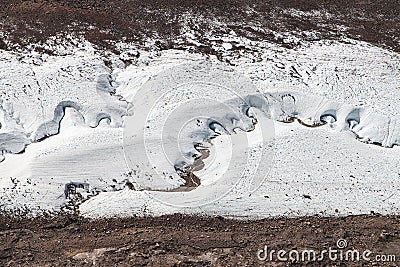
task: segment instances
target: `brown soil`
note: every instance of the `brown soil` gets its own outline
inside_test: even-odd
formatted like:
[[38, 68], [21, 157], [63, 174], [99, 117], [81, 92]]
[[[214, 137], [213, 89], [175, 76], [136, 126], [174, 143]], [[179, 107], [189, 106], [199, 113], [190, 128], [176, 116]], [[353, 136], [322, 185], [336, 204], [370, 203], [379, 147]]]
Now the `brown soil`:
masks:
[[[43, 218], [29, 219], [4, 216], [0, 217], [0, 266], [90, 266], [94, 264], [100, 266], [233, 266], [285, 265], [278, 262], [265, 262], [257, 260], [257, 251], [267, 245], [272, 249], [297, 250], [311, 249], [318, 250], [326, 249], [330, 246], [336, 248], [337, 239], [344, 238], [348, 243], [348, 248], [360, 250], [370, 249], [374, 254], [395, 255], [400, 259], [400, 217], [364, 216], [356, 216], [341, 218], [326, 218], [310, 217], [297, 219], [279, 218], [254, 221], [240, 221], [225, 219], [218, 217], [191, 217], [179, 215], [152, 218], [143, 218], [88, 220], [73, 216], [60, 216], [53, 218]], [[327, 259], [322, 262], [308, 262], [307, 266], [319, 266], [323, 265], [336, 266], [370, 266], [373, 262], [349, 262], [331, 261]], [[376, 266], [396, 266], [394, 262], [384, 264], [375, 262]], [[289, 265], [300, 266], [306, 263], [285, 263]]]
[[[159, 49], [175, 48], [182, 49], [182, 43], [178, 42], [180, 35], [189, 29], [194, 30], [197, 40], [205, 45], [192, 49], [206, 53], [219, 54], [209, 44], [208, 35], [220, 36], [234, 30], [237, 35], [257, 40], [266, 40], [282, 44], [287, 47], [293, 47], [297, 43], [286, 43], [271, 32], [289, 32], [302, 40], [336, 39], [340, 37], [348, 37], [391, 48], [396, 51], [400, 51], [400, 3], [396, 0], [357, 0], [353, 1], [341, 0], [330, 1], [322, 0], [232, 0], [228, 1], [216, 0], [195, 1], [191, 0], [146, 1], [130, 0], [109, 0], [105, 1], [93, 0], [37, 0], [33, 1], [19, 0], [1, 0], [0, 5], [0, 29], [7, 37], [0, 41], [0, 48], [12, 49], [15, 44], [23, 47], [30, 43], [44, 43], [49, 36], [67, 33], [82, 35], [92, 43], [104, 48], [113, 49], [113, 42], [123, 40], [140, 44], [150, 37], [157, 40], [155, 46]], [[309, 12], [304, 15], [288, 12], [293, 9]], [[311, 36], [304, 35], [304, 31], [316, 33]], [[192, 46], [187, 42], [183, 47]]]
[[[400, 261], [400, 226], [398, 217], [368, 216], [352, 216], [344, 218], [322, 218], [316, 217], [292, 219], [282, 218], [257, 221], [238, 221], [212, 217], [190, 217], [179, 215], [150, 218], [87, 220], [79, 217], [59, 215], [55, 217], [30, 219], [25, 217], [18, 218], [2, 215], [0, 219], [0, 266], [89, 266], [94, 264], [98, 266], [135, 266], [139, 265], [166, 266], [249, 266], [286, 264], [257, 261], [257, 251], [267, 245], [275, 250], [308, 249], [322, 250], [330, 246], [335, 247], [338, 238], [347, 239], [350, 248], [371, 250], [375, 254], [394, 254]], [[219, 51], [214, 51], [207, 37], [211, 34], [215, 36], [226, 34], [233, 30], [240, 36], [256, 40], [267, 40], [291, 48], [297, 43], [287, 43], [270, 32], [289, 32], [302, 40], [310, 41], [348, 37], [368, 42], [400, 52], [400, 2], [395, 0], [357, 0], [353, 1], [341, 0], [332, 1], [324, 0], [233, 0], [229, 1], [213, 0], [198, 1], [190, 0], [149, 1], [127, 0], [33, 0], [0, 0], [0, 49], [12, 49], [26, 48], [29, 43], [43, 43], [52, 35], [70, 33], [81, 35], [100, 48], [115, 50], [114, 43], [123, 40], [141, 45], [149, 36], [156, 40], [155, 49], [187, 49], [191, 44], [177, 42], [184, 29], [192, 29], [203, 46], [193, 47], [196, 51], [218, 55]], [[359, 265], [396, 266], [396, 263], [362, 262], [352, 263], [326, 260], [322, 262], [309, 262], [307, 266], [340, 266]], [[293, 9], [310, 12], [300, 16], [285, 11]], [[315, 36], [303, 36], [303, 31], [315, 31]], [[289, 265], [303, 265], [304, 263], [285, 263]], [[238, 49], [248, 49], [243, 47], [234, 47]]]

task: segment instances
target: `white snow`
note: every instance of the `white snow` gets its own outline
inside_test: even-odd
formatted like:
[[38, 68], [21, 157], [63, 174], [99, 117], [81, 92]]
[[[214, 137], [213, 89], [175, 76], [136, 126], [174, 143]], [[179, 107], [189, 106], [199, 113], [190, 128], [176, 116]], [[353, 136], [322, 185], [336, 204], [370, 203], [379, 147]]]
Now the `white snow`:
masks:
[[[400, 177], [399, 163], [400, 124], [396, 122], [400, 107], [400, 55], [396, 53], [361, 42], [349, 40], [345, 42], [327, 41], [304, 44], [297, 49], [290, 50], [266, 43], [245, 42], [245, 46], [255, 46], [256, 55], [230, 56], [230, 40], [224, 39], [225, 55], [233, 66], [229, 68], [215, 59], [181, 51], [142, 52], [136, 63], [126, 68], [108, 69], [100, 56], [93, 50], [79, 50], [65, 56], [23, 55], [0, 51], [0, 147], [6, 159], [0, 163], [0, 197], [3, 208], [10, 209], [27, 207], [31, 210], [58, 210], [66, 201], [63, 195], [64, 185], [69, 182], [87, 182], [91, 185], [108, 191], [91, 198], [80, 206], [81, 215], [92, 217], [107, 216], [158, 215], [178, 212], [189, 213], [216, 214], [235, 217], [297, 216], [318, 214], [329, 215], [361, 214], [373, 211], [385, 214], [398, 214], [399, 190], [397, 182]], [[194, 161], [189, 157], [200, 153], [192, 146], [197, 143], [207, 146], [206, 140], [212, 136], [206, 120], [199, 120], [202, 127], [196, 127], [196, 119], [202, 116], [217, 118], [228, 133], [211, 139], [210, 157], [204, 160], [205, 168], [195, 172], [202, 182], [198, 188], [188, 192], [153, 191], [179, 188], [184, 182], [176, 173], [176, 167], [188, 168]], [[220, 107], [218, 102], [232, 108], [243, 106], [224, 93], [224, 88], [233, 88], [239, 84], [237, 91], [255, 106], [269, 112], [265, 118], [254, 110], [260, 120], [270, 128], [268, 115], [275, 121], [273, 134], [266, 136], [260, 121], [256, 124], [239, 109], [231, 112]], [[216, 75], [205, 74], [200, 87], [191, 82], [194, 72], [192, 66], [201, 65], [205, 61], [210, 62], [219, 69]], [[113, 179], [120, 181], [126, 178], [125, 173], [133, 169], [137, 171], [133, 175], [142, 191], [128, 190], [112, 191]], [[140, 180], [141, 173], [147, 170], [147, 155], [135, 151], [150, 152], [151, 162], [159, 174], [146, 181]], [[260, 152], [259, 145], [264, 138], [273, 145], [266, 155]], [[132, 125], [137, 125], [127, 145], [123, 126]], [[260, 183], [260, 187], [255, 192], [249, 191], [249, 183], [256, 187]], [[233, 131], [236, 126], [245, 130], [256, 129], [250, 132]], [[159, 140], [160, 133], [166, 130], [166, 139]], [[235, 76], [249, 79], [244, 84]], [[35, 141], [49, 135], [54, 135], [40, 142]], [[148, 141], [147, 147], [142, 148], [144, 139]], [[235, 72], [222, 71], [230, 68]], [[138, 163], [136, 170], [132, 163]]]

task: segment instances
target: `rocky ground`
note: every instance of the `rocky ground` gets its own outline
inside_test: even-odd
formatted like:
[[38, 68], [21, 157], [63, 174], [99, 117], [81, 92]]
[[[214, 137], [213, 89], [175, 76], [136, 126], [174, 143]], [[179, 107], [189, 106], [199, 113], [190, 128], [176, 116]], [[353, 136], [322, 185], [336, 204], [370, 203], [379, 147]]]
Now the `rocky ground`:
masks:
[[[250, 266], [265, 265], [352, 266], [396, 266], [396, 261], [377, 262], [376, 255], [394, 255], [400, 259], [400, 226], [398, 217], [385, 217], [374, 214], [366, 216], [352, 216], [341, 218], [310, 217], [293, 219], [287, 218], [274, 218], [256, 221], [241, 221], [212, 217], [192, 217], [177, 215], [149, 218], [87, 220], [75, 215], [64, 215], [37, 218], [15, 217], [5, 214], [0, 217], [0, 266], [92, 266], [132, 266], [139, 265], [162, 266]], [[291, 49], [303, 41], [352, 38], [400, 52], [400, 5], [398, 1], [346, 1], [294, 0], [273, 1], [243, 0], [225, 1], [154, 1], [42, 0], [28, 1], [20, 0], [1, 0], [0, 5], [0, 49], [21, 51], [35, 49], [40, 52], [53, 54], [58, 52], [49, 50], [44, 45], [50, 37], [71, 35], [80, 36], [94, 44], [99, 49], [119, 54], [117, 43], [121, 41], [159, 50], [172, 48], [191, 50], [221, 57], [220, 51], [214, 49], [211, 43], [220, 41], [210, 38], [230, 34], [233, 30], [237, 36], [252, 40], [267, 40]], [[321, 250], [335, 246], [338, 239], [345, 239], [348, 243], [347, 248], [372, 251], [371, 261], [350, 262], [346, 261], [331, 261], [325, 258], [322, 262], [265, 262], [257, 259], [257, 252], [266, 245], [276, 250], [307, 249]], [[238, 51], [251, 49], [243, 46], [234, 47]]]
[[[11, 49], [28, 46], [33, 43], [45, 43], [49, 37], [71, 33], [83, 36], [92, 43], [102, 48], [115, 49], [114, 43], [121, 41], [142, 44], [153, 39], [152, 49], [188, 49], [188, 47], [210, 54], [219, 54], [210, 45], [211, 41], [209, 37], [223, 36], [234, 31], [237, 36], [255, 40], [267, 40], [288, 47], [292, 47], [302, 40], [313, 41], [323, 39], [337, 39], [343, 37], [351, 38], [390, 48], [400, 52], [400, 18], [400, 6], [398, 1], [392, 0], [371, 1], [367, 0], [347, 1], [343, 0], [333, 1], [307, 0], [297, 1], [290, 0], [278, 1], [244, 0], [224, 1], [194, 1], [190, 0], [178, 1], [139, 1], [133, 0], [127, 1], [113, 0], [109, 1], [87, 0], [37, 0], [33, 1], [15, 0], [3, 0], [0, 4], [1, 32], [3, 37], [0, 43], [0, 48]], [[195, 45], [188, 41], [187, 34], [194, 35], [189, 38], [197, 40], [202, 45]], [[295, 41], [288, 40], [287, 36], [296, 37]], [[244, 46], [237, 49], [246, 49]]]
[[[179, 215], [151, 218], [141, 218], [88, 220], [73, 216], [61, 216], [54, 218], [40, 218], [32, 219], [22, 218], [0, 217], [0, 266], [163, 266], [299, 266], [303, 265], [312, 266], [397, 266], [397, 262], [377, 262], [372, 259], [377, 255], [394, 255], [400, 259], [400, 226], [398, 217], [366, 216], [358, 216], [342, 218], [329, 218], [309, 217], [297, 219], [279, 218], [254, 221], [241, 221], [212, 217], [190, 217]], [[272, 249], [289, 251], [293, 249], [300, 250], [311, 249], [318, 251], [331, 247], [336, 248], [339, 238], [347, 241], [346, 249], [371, 250], [371, 262], [361, 260], [356, 262], [325, 259], [321, 262], [271, 262], [258, 260], [257, 253], [266, 245]]]

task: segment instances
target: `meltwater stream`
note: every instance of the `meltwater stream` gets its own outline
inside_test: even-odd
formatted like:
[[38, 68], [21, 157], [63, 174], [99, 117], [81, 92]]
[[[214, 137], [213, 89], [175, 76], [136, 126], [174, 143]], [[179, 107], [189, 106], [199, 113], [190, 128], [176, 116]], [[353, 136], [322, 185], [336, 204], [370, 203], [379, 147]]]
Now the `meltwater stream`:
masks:
[[[239, 183], [245, 183], [251, 193], [258, 188], [264, 180], [273, 164], [274, 152], [274, 128], [273, 121], [286, 122], [297, 121], [303, 125], [311, 127], [326, 125], [337, 131], [350, 131], [361, 141], [387, 147], [400, 144], [400, 132], [395, 119], [372, 113], [368, 109], [358, 108], [328, 100], [318, 96], [312, 96], [295, 92], [259, 93], [250, 80], [228, 68], [204, 62], [195, 64], [184, 64], [171, 68], [152, 77], [136, 94], [125, 121], [124, 140], [124, 149], [126, 162], [139, 189], [151, 191], [175, 191], [166, 193], [155, 193], [154, 197], [165, 203], [178, 206], [203, 205], [222, 197]], [[179, 187], [183, 191], [193, 190], [191, 192], [176, 192]], [[202, 149], [209, 150], [205, 158]]]

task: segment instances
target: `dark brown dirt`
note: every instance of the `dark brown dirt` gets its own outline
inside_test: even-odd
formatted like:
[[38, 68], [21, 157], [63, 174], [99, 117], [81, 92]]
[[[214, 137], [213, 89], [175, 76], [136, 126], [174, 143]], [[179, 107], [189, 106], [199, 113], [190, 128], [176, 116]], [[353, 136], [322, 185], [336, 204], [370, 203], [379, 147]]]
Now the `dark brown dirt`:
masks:
[[[400, 259], [400, 217], [364, 216], [357, 216], [341, 218], [321, 218], [315, 217], [295, 219], [281, 218], [252, 221], [242, 221], [230, 220], [217, 217], [191, 217], [179, 215], [152, 218], [142, 218], [90, 220], [72, 216], [60, 216], [53, 218], [20, 219], [4, 216], [0, 217], [0, 266], [90, 266], [94, 263], [98, 266], [242, 266], [279, 265], [279, 262], [265, 262], [257, 260], [257, 251], [267, 245], [272, 249], [297, 250], [311, 249], [318, 250], [326, 249], [330, 246], [336, 248], [337, 239], [343, 238], [347, 240], [349, 248], [360, 250], [370, 249], [374, 254], [396, 255]], [[309, 262], [306, 266], [319, 266], [323, 265], [336, 266], [371, 266], [371, 262], [350, 262], [331, 261], [327, 259], [322, 262]], [[378, 266], [396, 266], [396, 263], [374, 263]], [[295, 266], [304, 265], [299, 263], [290, 263]], [[87, 256], [78, 253], [93, 253]]]
[[[282, 218], [257, 221], [238, 221], [212, 217], [190, 217], [179, 215], [150, 218], [87, 220], [79, 217], [59, 215], [55, 217], [30, 219], [25, 217], [12, 217], [3, 214], [0, 218], [0, 266], [136, 266], [140, 265], [161, 266], [276, 266], [285, 263], [257, 261], [257, 251], [267, 245], [274, 250], [309, 249], [320, 250], [335, 246], [339, 238], [347, 239], [350, 248], [371, 250], [375, 254], [393, 254], [400, 260], [400, 217], [366, 216], [352, 216], [344, 218], [322, 218], [316, 217], [292, 219]], [[310, 41], [348, 37], [365, 41], [400, 52], [400, 2], [396, 0], [333, 1], [323, 0], [233, 0], [229, 1], [213, 0], [198, 1], [190, 0], [149, 1], [123, 0], [0, 0], [0, 49], [12, 49], [26, 48], [30, 43], [42, 44], [51, 36], [70, 33], [83, 36], [96, 46], [117, 52], [114, 43], [122, 40], [140, 45], [149, 37], [157, 40], [154, 49], [187, 49], [191, 44], [177, 42], [184, 29], [192, 29], [203, 46], [192, 48], [199, 52], [219, 55], [210, 45], [208, 35], [219, 36], [234, 31], [237, 35], [255, 40], [266, 40], [277, 43], [289, 48], [294, 47], [297, 43], [287, 43], [270, 32], [289, 32], [302, 40]], [[371, 266], [397, 266], [396, 262], [334, 262], [326, 259], [322, 262], [310, 262], [306, 266]], [[306, 15], [296, 15], [287, 11], [293, 9], [310, 12]], [[303, 35], [303, 31], [316, 33], [312, 36]], [[304, 265], [304, 263], [286, 263], [286, 265]]]
[[[197, 40], [205, 45], [192, 48], [205, 53], [217, 54], [209, 44], [208, 35], [220, 36], [234, 30], [237, 35], [257, 40], [266, 40], [278, 43], [291, 48], [297, 43], [284, 43], [282, 38], [278, 38], [270, 31], [281, 32], [289, 32], [302, 40], [336, 39], [340, 37], [348, 37], [391, 48], [396, 51], [400, 51], [400, 2], [396, 0], [357, 0], [353, 1], [341, 0], [330, 1], [326, 0], [268, 0], [233, 0], [229, 1], [215, 0], [196, 1], [192, 0], [161, 0], [149, 1], [127, 0], [110, 0], [106, 1], [92, 0], [37, 0], [33, 1], [15, 0], [1, 0], [0, 5], [0, 31], [5, 33], [7, 42], [0, 41], [0, 48], [12, 49], [12, 45], [16, 44], [23, 47], [30, 43], [44, 43], [48, 37], [58, 34], [71, 33], [83, 35], [86, 39], [102, 48], [112, 49], [115, 42], [123, 40], [140, 44], [150, 37], [157, 40], [155, 46], [161, 49], [182, 48], [182, 44], [176, 41], [188, 29], [194, 30]], [[306, 15], [299, 15], [289, 11], [293, 9], [310, 12]], [[304, 31], [316, 33], [312, 36], [304, 35]], [[185, 47], [192, 45], [186, 42]]]

